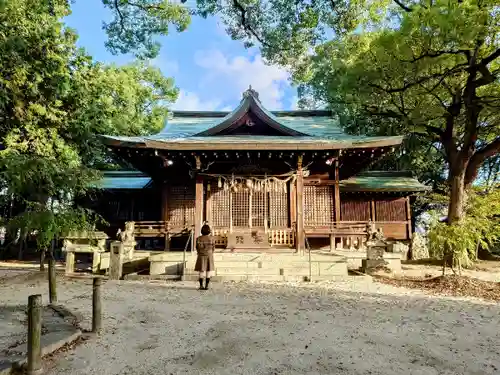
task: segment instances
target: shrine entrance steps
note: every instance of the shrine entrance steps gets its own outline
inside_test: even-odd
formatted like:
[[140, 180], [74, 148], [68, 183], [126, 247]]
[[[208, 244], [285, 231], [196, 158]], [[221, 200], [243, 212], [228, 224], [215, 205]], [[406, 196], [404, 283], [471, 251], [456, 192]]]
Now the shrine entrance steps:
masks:
[[[348, 273], [347, 261], [345, 257], [332, 255], [311, 254], [310, 260], [307, 253], [303, 255], [286, 253], [214, 253], [214, 259], [215, 265], [214, 280], [235, 281], [304, 281], [310, 277], [312, 281], [328, 280], [341, 281], [347, 279]], [[181, 278], [184, 270], [184, 280], [197, 280], [198, 274], [194, 269], [197, 255], [190, 253], [185, 255], [185, 271], [183, 265], [183, 253], [166, 252], [161, 254], [157, 254], [149, 256], [150, 268], [150, 277], [169, 278], [176, 277]]]

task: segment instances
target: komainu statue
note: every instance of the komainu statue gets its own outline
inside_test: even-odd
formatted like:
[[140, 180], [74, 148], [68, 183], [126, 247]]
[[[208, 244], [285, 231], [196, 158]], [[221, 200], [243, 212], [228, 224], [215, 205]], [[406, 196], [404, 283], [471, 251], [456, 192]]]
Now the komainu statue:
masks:
[[136, 244], [134, 233], [135, 227], [135, 222], [131, 221], [125, 223], [125, 231], [118, 230], [117, 235], [118, 239], [123, 243], [124, 251], [125, 258], [130, 260], [132, 259]]

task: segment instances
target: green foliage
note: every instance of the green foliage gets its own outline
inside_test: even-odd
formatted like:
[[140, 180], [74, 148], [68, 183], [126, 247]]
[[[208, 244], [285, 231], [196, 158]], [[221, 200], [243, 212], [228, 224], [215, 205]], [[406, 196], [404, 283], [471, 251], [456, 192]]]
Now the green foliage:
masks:
[[75, 45], [76, 35], [61, 22], [60, 18], [69, 12], [66, 1], [22, 0], [0, 2], [0, 136], [3, 148], [0, 154], [0, 185], [3, 191], [2, 199], [13, 199], [26, 209], [6, 223], [13, 233], [20, 229], [23, 237], [35, 233], [39, 248], [46, 248], [53, 238], [73, 230], [80, 230], [92, 227], [98, 218], [91, 213], [73, 205], [73, 198], [87, 193], [89, 188], [100, 178], [98, 168], [109, 166], [110, 160], [97, 135], [101, 134], [140, 135], [156, 132], [162, 127], [168, 112], [168, 105], [176, 99], [177, 92], [172, 79], [164, 77], [158, 69], [141, 62], [119, 67], [96, 63]]
[[384, 0], [377, 1], [361, 0], [348, 1], [344, 0], [338, 1], [320, 0], [316, 1], [300, 0], [289, 1], [279, 0], [235, 0], [228, 2], [222, 2], [215, 0], [197, 0], [197, 13], [204, 17], [216, 14], [224, 21], [228, 33], [234, 40], [241, 40], [249, 47], [259, 43], [261, 48], [263, 56], [271, 62], [286, 66], [294, 65], [310, 52], [310, 49], [335, 35], [340, 35], [354, 30], [382, 17], [377, 7], [389, 3]]
[[108, 35], [108, 40], [106, 45], [113, 54], [133, 52], [140, 58], [153, 58], [157, 56], [160, 48], [160, 43], [154, 38], [159, 35], [168, 35], [169, 31], [170, 25], [174, 26], [178, 32], [184, 31], [190, 23], [190, 15], [188, 9], [181, 5], [167, 0], [102, 0], [103, 4], [112, 11], [114, 18], [110, 23], [105, 23], [104, 28]]
[[[444, 256], [450, 256], [453, 266], [462, 266], [467, 267], [471, 265], [473, 261], [477, 260], [477, 252], [478, 248], [488, 249], [500, 239], [500, 190], [498, 186], [494, 189], [486, 192], [477, 188], [471, 191], [467, 201], [466, 212], [465, 218], [462, 221], [449, 225], [445, 222], [439, 221], [440, 212], [433, 212], [433, 219], [428, 234], [431, 256], [438, 259], [443, 259]], [[436, 197], [435, 201], [446, 202], [446, 197]]]
[[163, 126], [168, 113], [168, 106], [177, 99], [178, 89], [174, 87], [173, 79], [164, 77], [159, 69], [142, 62], [136, 62], [125, 66], [105, 65], [92, 62], [88, 57], [77, 65], [72, 77], [71, 88], [72, 96], [67, 98], [67, 113], [71, 114], [65, 126], [66, 140], [74, 144], [85, 165], [100, 169], [110, 168], [110, 161], [105, 152], [97, 135], [102, 134], [111, 135], [134, 136], [147, 135], [159, 132]]

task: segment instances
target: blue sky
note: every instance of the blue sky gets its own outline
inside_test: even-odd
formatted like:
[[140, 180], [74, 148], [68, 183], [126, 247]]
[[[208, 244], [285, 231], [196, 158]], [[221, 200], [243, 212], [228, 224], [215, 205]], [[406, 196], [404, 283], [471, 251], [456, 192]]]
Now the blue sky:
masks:
[[[295, 89], [290, 86], [287, 72], [275, 66], [266, 66], [263, 61], [257, 48], [245, 49], [241, 42], [233, 41], [226, 35], [222, 23], [214, 17], [208, 19], [194, 18], [188, 29], [182, 33], [173, 32], [168, 36], [160, 38], [162, 48], [159, 56], [154, 60], [154, 64], [160, 68], [165, 75], [175, 77], [176, 86], [180, 89], [180, 96], [172, 108], [179, 110], [231, 110], [240, 102], [242, 92], [250, 85], [258, 92], [265, 107], [272, 110], [285, 109], [295, 109], [297, 98]], [[66, 18], [66, 23], [77, 31], [80, 37], [78, 44], [86, 49], [96, 60], [121, 64], [132, 61], [134, 57], [127, 55], [113, 56], [104, 46], [106, 35], [102, 29], [102, 21], [111, 19], [111, 14], [103, 6], [100, 0], [78, 0], [72, 6], [73, 14]]]

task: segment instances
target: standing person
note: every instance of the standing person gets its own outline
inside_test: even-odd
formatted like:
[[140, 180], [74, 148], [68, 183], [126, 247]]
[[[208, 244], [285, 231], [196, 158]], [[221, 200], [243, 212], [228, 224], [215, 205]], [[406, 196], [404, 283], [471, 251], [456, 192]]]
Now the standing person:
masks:
[[[200, 290], [207, 290], [210, 280], [211, 274], [214, 270], [214, 259], [213, 254], [215, 247], [215, 243], [213, 237], [209, 234], [211, 234], [211, 228], [206, 224], [201, 227], [201, 235], [196, 240], [197, 259], [195, 266], [195, 271], [199, 272], [199, 280]], [[205, 278], [205, 286], [203, 286], [203, 281]]]

